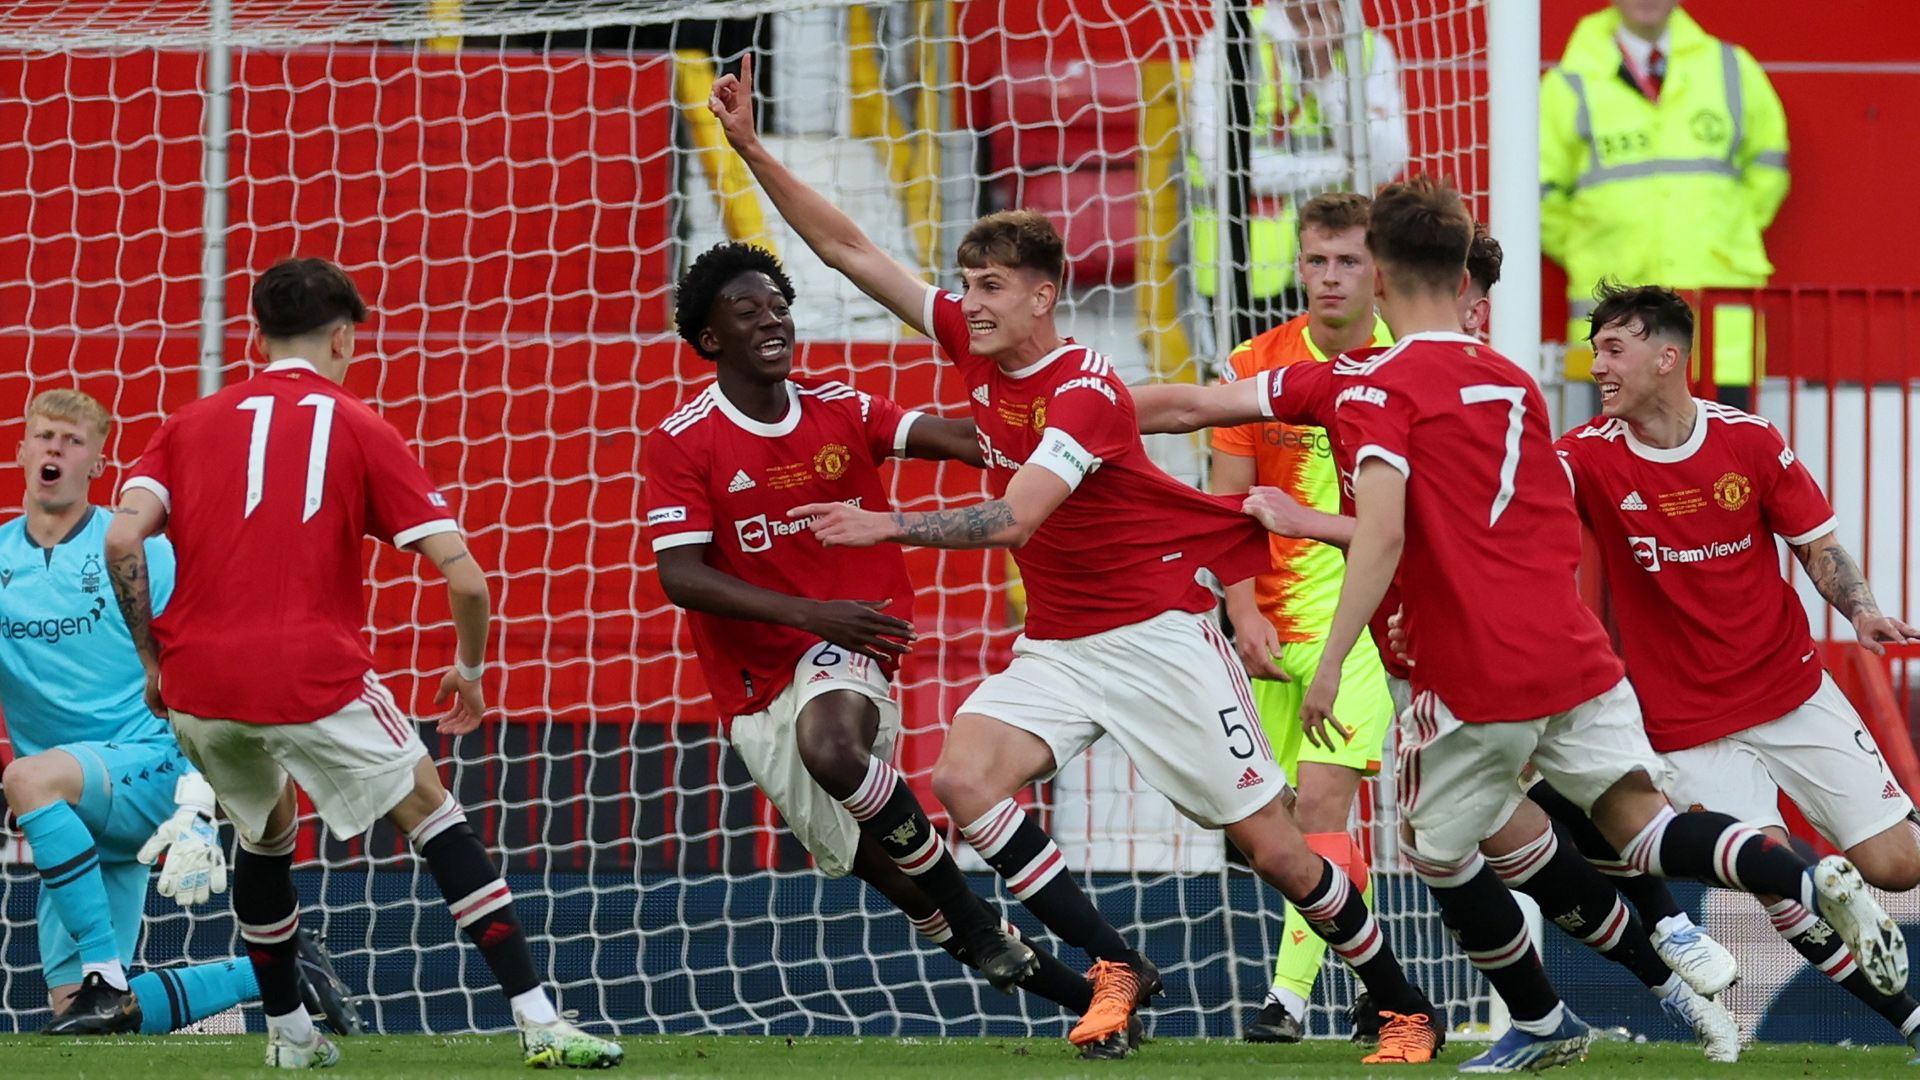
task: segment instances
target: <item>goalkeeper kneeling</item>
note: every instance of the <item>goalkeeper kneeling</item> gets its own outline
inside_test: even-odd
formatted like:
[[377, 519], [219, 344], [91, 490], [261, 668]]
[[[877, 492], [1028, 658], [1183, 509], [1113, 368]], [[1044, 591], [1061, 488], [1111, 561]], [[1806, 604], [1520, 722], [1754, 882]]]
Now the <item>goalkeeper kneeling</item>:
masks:
[[[110, 418], [98, 401], [78, 391], [55, 389], [33, 399], [18, 459], [28, 484], [25, 514], [0, 526], [0, 665], [0, 700], [15, 758], [0, 775], [8, 810], [29, 845], [42, 882], [36, 913], [40, 955], [54, 1018], [45, 1034], [166, 1033], [259, 997], [251, 964], [243, 957], [128, 974], [142, 923], [152, 863], [165, 853], [158, 889], [187, 908], [227, 889], [226, 857], [214, 821], [214, 792], [185, 759], [167, 724], [144, 705], [144, 671], [103, 574], [104, 540], [110, 513], [87, 502], [89, 483], [100, 474]], [[306, 1007], [344, 1034], [360, 1023], [316, 936], [301, 941]], [[154, 604], [163, 605], [173, 586], [174, 559], [167, 541], [157, 538], [147, 544]]]

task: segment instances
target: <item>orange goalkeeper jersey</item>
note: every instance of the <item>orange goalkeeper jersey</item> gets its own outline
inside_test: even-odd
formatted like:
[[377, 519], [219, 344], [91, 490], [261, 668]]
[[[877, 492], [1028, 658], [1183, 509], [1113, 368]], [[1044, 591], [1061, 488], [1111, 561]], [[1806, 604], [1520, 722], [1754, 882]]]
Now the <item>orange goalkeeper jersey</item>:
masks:
[[[1328, 633], [1344, 574], [1344, 552], [1315, 540], [1270, 537], [1272, 570], [1255, 578], [1256, 596], [1260, 609], [1284, 642], [1317, 640]], [[1340, 511], [1338, 480], [1325, 430], [1319, 427], [1263, 422], [1213, 429], [1212, 446], [1220, 452], [1255, 459], [1255, 484], [1282, 488], [1303, 505], [1334, 514]], [[1303, 314], [1236, 347], [1223, 378], [1230, 381], [1298, 363], [1328, 361], [1308, 334], [1308, 316]], [[1393, 342], [1386, 324], [1376, 317], [1373, 344], [1385, 346]]]

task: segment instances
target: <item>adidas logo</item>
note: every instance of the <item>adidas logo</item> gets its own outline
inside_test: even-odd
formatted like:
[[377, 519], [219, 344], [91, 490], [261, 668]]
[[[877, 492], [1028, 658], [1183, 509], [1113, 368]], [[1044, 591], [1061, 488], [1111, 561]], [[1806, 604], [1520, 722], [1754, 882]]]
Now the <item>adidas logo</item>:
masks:
[[1620, 509], [1626, 511], [1644, 511], [1649, 508], [1637, 490], [1633, 490], [1619, 504]]
[[1892, 780], [1886, 782], [1881, 796], [1883, 800], [1899, 800], [1902, 796], [1902, 792]]
[[742, 469], [736, 471], [727, 488], [728, 493], [736, 493], [756, 487], [753, 480]]
[[1249, 766], [1242, 775], [1236, 785], [1237, 789], [1243, 790], [1264, 782], [1264, 778]]
[[972, 398], [982, 406], [989, 406], [991, 399], [987, 388], [984, 384], [975, 388], [972, 392]]
[[809, 684], [831, 679], [833, 677], [831, 672], [823, 670], [815, 673], [808, 681]]

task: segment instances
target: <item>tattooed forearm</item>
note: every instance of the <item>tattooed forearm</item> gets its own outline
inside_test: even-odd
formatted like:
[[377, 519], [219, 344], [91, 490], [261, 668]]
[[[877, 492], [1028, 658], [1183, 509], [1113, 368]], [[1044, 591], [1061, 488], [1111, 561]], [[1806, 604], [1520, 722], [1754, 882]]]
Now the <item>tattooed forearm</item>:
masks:
[[1016, 520], [1011, 506], [1003, 500], [990, 501], [953, 510], [930, 512], [893, 512], [893, 521], [902, 541], [923, 546], [955, 548], [996, 546], [995, 541], [1003, 531], [1014, 525]]
[[126, 554], [109, 563], [109, 577], [123, 618], [137, 650], [145, 662], [157, 662], [157, 652], [151, 633], [152, 607], [146, 558], [143, 551]]
[[1844, 616], [1851, 620], [1861, 613], [1878, 614], [1879, 609], [1859, 567], [1844, 547], [1830, 535], [1809, 545], [1804, 549], [1803, 560], [1810, 577], [1822, 597]]

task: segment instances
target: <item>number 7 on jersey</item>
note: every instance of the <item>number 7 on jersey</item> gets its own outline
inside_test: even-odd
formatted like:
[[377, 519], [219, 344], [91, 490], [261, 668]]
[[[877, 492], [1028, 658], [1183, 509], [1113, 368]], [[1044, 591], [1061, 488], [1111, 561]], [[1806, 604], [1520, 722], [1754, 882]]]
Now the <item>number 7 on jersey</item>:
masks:
[[1504, 443], [1504, 453], [1499, 475], [1500, 485], [1490, 510], [1489, 527], [1497, 523], [1513, 496], [1520, 452], [1525, 406], [1523, 388], [1493, 384], [1477, 384], [1463, 387], [1459, 391], [1462, 403], [1468, 405], [1505, 402], [1509, 405], [1508, 423]]

